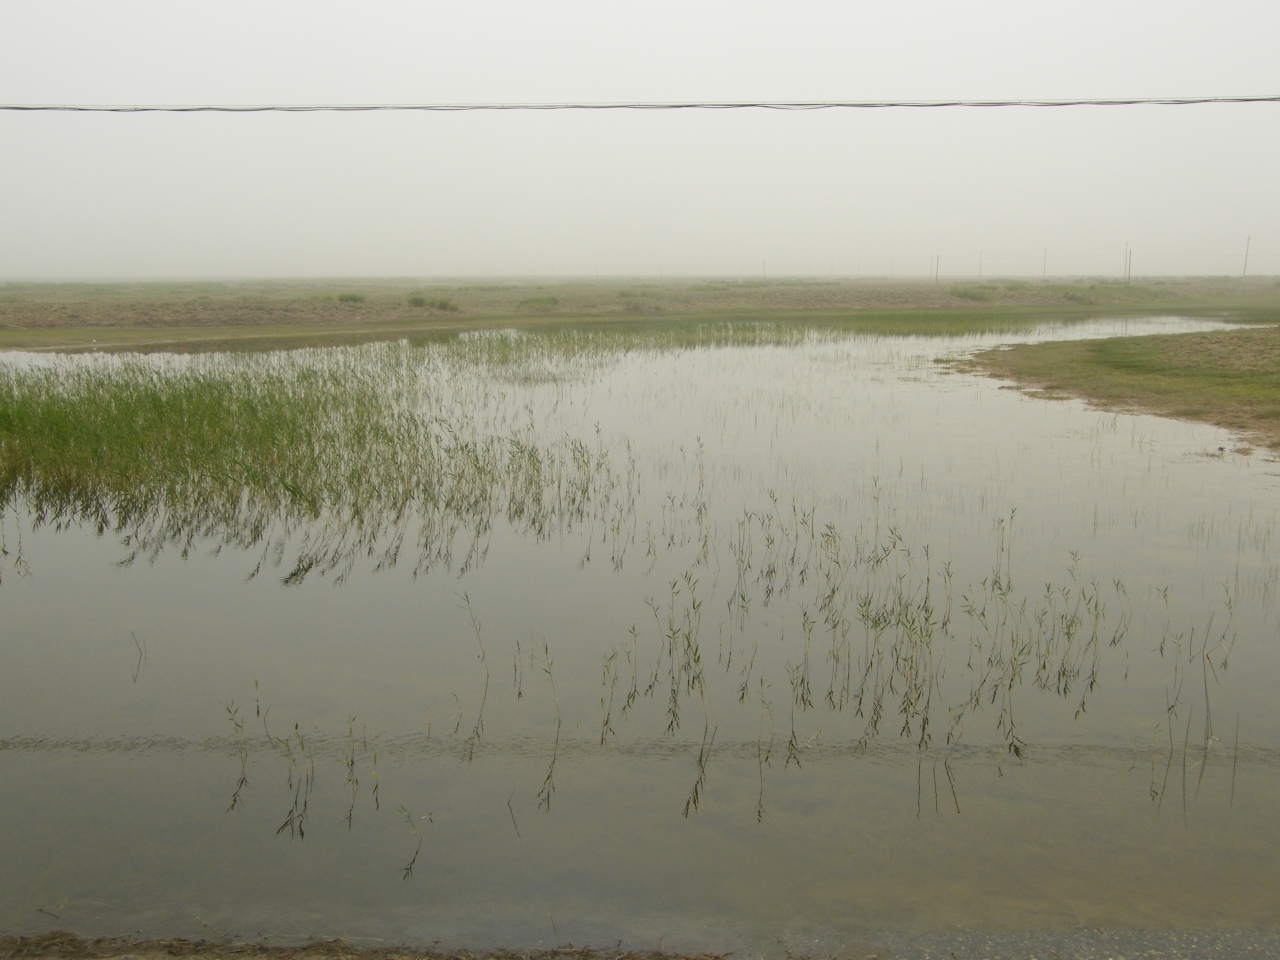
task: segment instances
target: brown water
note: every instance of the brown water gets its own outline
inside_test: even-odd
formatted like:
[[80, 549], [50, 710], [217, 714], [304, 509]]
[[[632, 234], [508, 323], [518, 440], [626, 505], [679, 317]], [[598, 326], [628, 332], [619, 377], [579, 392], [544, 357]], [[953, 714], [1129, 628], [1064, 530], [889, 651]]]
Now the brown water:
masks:
[[[3, 518], [10, 563], [0, 584], [4, 665], [0, 685], [0, 930], [285, 938], [340, 936], [473, 946], [577, 943], [772, 953], [839, 949], [884, 931], [992, 928], [1273, 926], [1279, 912], [1277, 559], [1271, 552], [1280, 502], [1275, 461], [1233, 454], [1229, 436], [1211, 428], [1031, 399], [934, 362], [999, 340], [812, 339], [786, 346], [592, 352], [568, 358], [531, 349], [529, 363], [492, 367], [449, 345], [421, 350], [423, 376], [485, 429], [582, 440], [598, 463], [592, 507], [539, 531], [513, 516], [414, 576], [419, 518], [410, 518], [397, 565], [375, 571], [386, 544], [345, 528], [333, 535], [360, 546], [350, 575], [281, 583], [308, 532], [304, 526], [246, 549], [215, 550], [217, 535], [120, 567], [132, 548], [83, 527], [36, 526], [20, 504]], [[1036, 336], [1097, 336], [1209, 326], [1171, 318], [1042, 331]], [[376, 365], [410, 347], [354, 350], [358, 362]], [[316, 352], [286, 361], [323, 367], [337, 354]], [[241, 361], [153, 359], [158, 366]], [[266, 574], [246, 580], [265, 552]]]

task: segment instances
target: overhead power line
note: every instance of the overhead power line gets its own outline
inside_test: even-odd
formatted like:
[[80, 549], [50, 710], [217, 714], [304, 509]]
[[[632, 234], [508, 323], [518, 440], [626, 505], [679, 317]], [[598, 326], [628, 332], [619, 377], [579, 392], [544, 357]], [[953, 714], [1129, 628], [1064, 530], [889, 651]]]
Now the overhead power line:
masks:
[[560, 111], [601, 111], [764, 110], [785, 111], [976, 108], [1033, 108], [1151, 106], [1190, 106], [1194, 105], [1280, 103], [1280, 95], [1237, 96], [973, 100], [762, 101], [608, 102], [332, 104], [223, 105], [200, 104], [162, 105], [18, 104], [0, 104], [0, 111], [17, 112], [104, 113], [200, 113], [437, 112]]

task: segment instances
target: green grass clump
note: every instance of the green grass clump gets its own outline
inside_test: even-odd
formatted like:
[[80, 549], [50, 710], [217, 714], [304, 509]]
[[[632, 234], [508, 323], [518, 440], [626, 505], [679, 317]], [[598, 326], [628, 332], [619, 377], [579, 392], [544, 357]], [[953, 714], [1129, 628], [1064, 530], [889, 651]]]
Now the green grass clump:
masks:
[[459, 306], [451, 300], [445, 298], [433, 299], [428, 299], [420, 295], [413, 295], [408, 298], [408, 303], [412, 306], [420, 308], [428, 307], [433, 310], [445, 312], [459, 312]]
[[996, 288], [990, 285], [977, 285], [975, 286], [954, 286], [949, 291], [952, 296], [978, 302], [990, 301], [994, 296]]
[[543, 443], [527, 427], [483, 428], [431, 385], [456, 380], [458, 363], [486, 362], [483, 343], [432, 351], [398, 344], [339, 351], [300, 351], [290, 354], [209, 355], [188, 363], [95, 357], [87, 362], [69, 359], [39, 368], [0, 367], [0, 511], [25, 508], [36, 525], [91, 524], [99, 534], [116, 533], [130, 549], [130, 559], [177, 546], [184, 554], [200, 539], [247, 547], [294, 538], [297, 549], [285, 581], [295, 583], [313, 571], [343, 576], [360, 557], [374, 555], [380, 564], [394, 564], [407, 535], [418, 538], [417, 569], [453, 563], [455, 540], [462, 544], [463, 568], [476, 561], [490, 527], [502, 516], [523, 531], [546, 537], [593, 515], [617, 485], [608, 463], [593, 456], [585, 442], [566, 437]]
[[338, 302], [347, 303], [361, 303], [365, 302], [366, 298], [363, 294], [353, 293], [340, 293], [336, 298]]
[[520, 310], [535, 313], [547, 313], [552, 311], [561, 303], [557, 297], [548, 295], [541, 295], [520, 300], [517, 305]]

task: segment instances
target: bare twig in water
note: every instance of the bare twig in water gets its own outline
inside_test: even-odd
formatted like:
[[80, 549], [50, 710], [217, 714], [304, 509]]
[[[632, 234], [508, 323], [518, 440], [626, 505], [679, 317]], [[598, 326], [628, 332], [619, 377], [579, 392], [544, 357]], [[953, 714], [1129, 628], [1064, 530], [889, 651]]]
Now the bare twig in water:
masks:
[[1162, 809], [1163, 799], [1167, 791], [1167, 785], [1174, 753], [1173, 718], [1175, 714], [1177, 702], [1176, 697], [1172, 704], [1167, 704], [1165, 721], [1169, 735], [1169, 751], [1164, 775], [1157, 804], [1157, 814]]
[[515, 816], [511, 801], [514, 797], [516, 787], [514, 787], [507, 801], [507, 805], [509, 812], [517, 837], [521, 836]]
[[354, 736], [354, 726], [355, 716], [349, 717], [348, 736], [349, 751], [345, 761], [347, 772], [346, 783], [351, 787], [351, 795], [349, 807], [345, 820], [350, 831], [353, 824], [354, 809], [358, 793], [359, 781], [356, 775], [356, 740]]
[[131, 636], [137, 652], [137, 659], [132, 676], [132, 681], [136, 683], [142, 669], [145, 665], [147, 660], [147, 654], [145, 638], [140, 642], [136, 634], [131, 631]]
[[223, 704], [236, 737], [238, 757], [240, 761], [240, 774], [226, 813], [238, 809], [242, 802], [242, 792], [249, 784], [246, 771], [247, 757], [247, 746], [243, 733], [243, 723], [238, 716], [238, 708], [232, 700], [228, 700]]
[[554, 774], [557, 757], [562, 722], [559, 701], [556, 691], [552, 669], [553, 664], [549, 654], [549, 647], [544, 639], [543, 646], [543, 671], [549, 679], [555, 707], [555, 717], [556, 723], [552, 757], [543, 784], [538, 793], [539, 807], [549, 813], [552, 797], [555, 791]]
[[[412, 878], [414, 866], [422, 848], [425, 838], [419, 829], [416, 821], [412, 814], [401, 804], [398, 809], [412, 831], [418, 838], [414, 853], [402, 869], [402, 879], [407, 881]], [[423, 818], [433, 822], [430, 814]]]
[[617, 652], [616, 648], [604, 657], [602, 672], [602, 690], [608, 690], [607, 700], [603, 692], [600, 699], [602, 715], [600, 745], [604, 746], [609, 735], [617, 736], [612, 724], [613, 705], [618, 681]]
[[1239, 714], [1237, 714], [1234, 748], [1233, 749], [1233, 758], [1231, 788], [1230, 799], [1230, 806], [1233, 807], [1234, 803], [1234, 799], [1236, 776], [1236, 772], [1238, 757], [1239, 735]]
[[1194, 704], [1188, 712], [1188, 718], [1186, 730], [1184, 737], [1184, 744], [1182, 754], [1182, 808], [1184, 823], [1184, 830], [1187, 826], [1186, 789], [1187, 757], [1187, 751], [1189, 740], [1189, 733], [1191, 724], [1191, 720], [1194, 713]]
[[302, 761], [302, 766], [297, 769], [297, 778], [295, 783], [293, 776], [297, 761], [294, 756], [289, 740], [283, 739], [278, 741], [284, 749], [289, 760], [290, 770], [290, 786], [294, 791], [293, 803], [284, 821], [277, 830], [277, 835], [289, 828], [291, 837], [295, 835], [301, 840], [305, 840], [305, 824], [308, 812], [310, 794], [314, 785], [314, 757], [298, 727], [296, 722], [294, 736], [298, 747], [297, 759]]
[[224, 935], [211, 925], [205, 921], [198, 915], [194, 915], [198, 922], [200, 922], [204, 927], [210, 931], [219, 939], [230, 939]]
[[[771, 703], [766, 699], [765, 694], [767, 687], [763, 677], [759, 677], [760, 695], [762, 710], [757, 740], [757, 754], [759, 785], [757, 804], [757, 823], [762, 822], [765, 811], [764, 804], [764, 767], [771, 764], [771, 756], [776, 732], [772, 716]], [[763, 745], [763, 725], [766, 715], [769, 720], [771, 733], [767, 749]]]
[[523, 694], [522, 686], [523, 672], [521, 645], [517, 639], [513, 663], [513, 686], [515, 687], [517, 700], [521, 699]]
[[481, 635], [481, 624], [474, 614], [468, 595], [464, 591], [461, 595], [462, 607], [467, 611], [479, 650], [478, 657], [484, 669], [484, 683], [481, 700], [473, 730], [467, 741], [467, 757], [468, 763], [473, 759], [475, 746], [480, 741], [483, 730], [483, 716], [490, 680], [490, 672], [488, 667], [486, 654]]
[[950, 752], [943, 760], [944, 769], [946, 773], [951, 791], [957, 814], [961, 813], [956, 790], [954, 777], [952, 769], [950, 765]]
[[707, 768], [714, 742], [716, 730], [710, 728], [710, 736], [708, 740], [708, 726], [704, 726], [704, 733], [697, 761], [698, 776], [683, 809], [683, 816], [687, 819], [691, 811], [696, 812], [699, 806], [702, 791], [705, 786]]

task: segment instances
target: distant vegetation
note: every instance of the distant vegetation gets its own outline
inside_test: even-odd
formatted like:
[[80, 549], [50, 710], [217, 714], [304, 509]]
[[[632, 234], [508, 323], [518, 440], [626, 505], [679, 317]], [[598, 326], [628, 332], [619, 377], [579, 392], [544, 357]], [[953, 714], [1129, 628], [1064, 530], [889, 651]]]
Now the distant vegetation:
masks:
[[950, 289], [950, 295], [969, 300], [982, 302], [991, 300], [994, 296], [997, 289], [994, 285], [984, 284], [974, 286], [955, 286]]
[[553, 310], [558, 306], [560, 302], [556, 296], [543, 295], [523, 299], [519, 301], [517, 305], [519, 309], [531, 312], [545, 313]]
[[414, 336], [431, 340], [465, 326], [480, 329], [499, 323], [528, 327], [619, 324], [788, 324], [854, 332], [918, 335], [1021, 329], [1052, 320], [1069, 321], [1107, 315], [1214, 316], [1249, 322], [1280, 321], [1280, 289], [1274, 278], [1145, 278], [1127, 284], [1122, 278], [1020, 279], [976, 276], [935, 283], [922, 280], [818, 280], [807, 278], [747, 278], [496, 281], [460, 285], [424, 279], [405, 282], [341, 280], [87, 284], [0, 283], [0, 349], [272, 349]]
[[428, 299], [420, 295], [413, 295], [408, 298], [408, 303], [412, 306], [420, 308], [428, 308], [439, 311], [448, 312], [458, 312], [459, 308], [457, 304], [446, 298], [432, 299]]
[[662, 313], [662, 306], [657, 300], [659, 293], [648, 291], [641, 292], [631, 289], [618, 290], [618, 296], [621, 301], [624, 310], [634, 313]]

